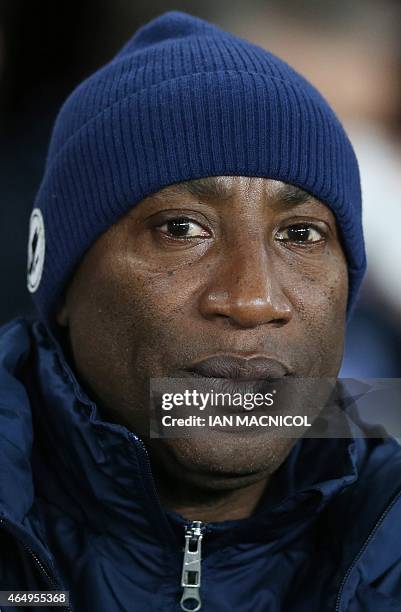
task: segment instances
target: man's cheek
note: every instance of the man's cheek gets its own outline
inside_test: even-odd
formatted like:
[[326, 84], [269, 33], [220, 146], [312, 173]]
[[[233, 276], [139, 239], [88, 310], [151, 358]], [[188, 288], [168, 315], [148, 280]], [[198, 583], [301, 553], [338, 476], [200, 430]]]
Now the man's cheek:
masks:
[[171, 270], [161, 273], [148, 275], [140, 274], [124, 279], [124, 288], [121, 294], [121, 299], [124, 303], [123, 308], [129, 312], [134, 313], [149, 324], [156, 324], [162, 328], [171, 326], [174, 319], [182, 319], [183, 323], [188, 322], [193, 305], [196, 301], [196, 296], [205, 276], [196, 272], [188, 266], [184, 271], [176, 272]]
[[302, 319], [309, 319], [312, 324], [313, 320], [316, 323], [327, 321], [342, 320], [345, 318], [348, 288], [347, 273], [345, 269], [343, 270], [323, 268], [313, 275], [300, 272], [289, 277], [284, 290], [291, 300], [293, 308], [300, 315]]

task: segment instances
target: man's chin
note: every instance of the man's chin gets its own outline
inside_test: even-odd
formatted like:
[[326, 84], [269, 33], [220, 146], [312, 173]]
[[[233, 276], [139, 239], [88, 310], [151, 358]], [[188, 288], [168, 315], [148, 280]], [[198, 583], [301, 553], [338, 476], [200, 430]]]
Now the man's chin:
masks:
[[253, 437], [237, 434], [214, 433], [213, 435], [176, 439], [157, 439], [150, 442], [152, 461], [158, 472], [162, 471], [167, 478], [206, 490], [223, 491], [246, 486], [271, 476], [285, 460], [294, 444], [294, 440], [289, 438], [285, 439], [270, 438], [259, 436]]

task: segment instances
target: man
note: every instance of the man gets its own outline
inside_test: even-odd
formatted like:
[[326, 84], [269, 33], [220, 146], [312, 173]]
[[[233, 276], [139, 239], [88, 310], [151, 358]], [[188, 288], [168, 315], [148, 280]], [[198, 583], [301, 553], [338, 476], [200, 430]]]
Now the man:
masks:
[[398, 610], [401, 604], [400, 531], [400, 453], [395, 441], [358, 436], [335, 439], [300, 438], [210, 427], [205, 435], [151, 437], [149, 384], [155, 379], [198, 379], [235, 390], [244, 385], [255, 390], [261, 382], [336, 379], [341, 364], [346, 316], [352, 307], [365, 269], [358, 168], [353, 150], [338, 120], [315, 89], [278, 58], [197, 18], [174, 11], [143, 26], [111, 62], [76, 89], [61, 110], [51, 142], [45, 175], [31, 216], [27, 284], [34, 297], [41, 320], [32, 323], [19, 320], [3, 328], [0, 341], [1, 370], [0, 585], [6, 591], [68, 591], [70, 600], [57, 600], [73, 611], [162, 610], [255, 611]]

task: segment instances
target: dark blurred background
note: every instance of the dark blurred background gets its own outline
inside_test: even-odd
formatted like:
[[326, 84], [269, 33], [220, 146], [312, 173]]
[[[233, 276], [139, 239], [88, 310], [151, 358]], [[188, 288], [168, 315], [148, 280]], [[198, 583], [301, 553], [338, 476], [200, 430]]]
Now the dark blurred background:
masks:
[[58, 109], [71, 90], [85, 77], [111, 58], [140, 25], [166, 10], [182, 10], [210, 20], [276, 53], [305, 75], [327, 98], [345, 125], [359, 157], [364, 199], [364, 219], [369, 269], [358, 306], [348, 330], [346, 351], [342, 375], [352, 377], [401, 377], [401, 3], [397, 0], [218, 0], [183, 0], [174, 2], [119, 0], [67, 0], [31, 2], [20, 0], [0, 0], [0, 273], [1, 279], [0, 324], [17, 315], [31, 315], [33, 310], [25, 284], [26, 247], [29, 214], [42, 176], [50, 133]]

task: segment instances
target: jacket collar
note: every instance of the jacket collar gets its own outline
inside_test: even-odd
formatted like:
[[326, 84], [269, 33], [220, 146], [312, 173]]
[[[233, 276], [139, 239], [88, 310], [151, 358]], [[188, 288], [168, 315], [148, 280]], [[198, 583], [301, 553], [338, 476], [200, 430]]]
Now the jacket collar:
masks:
[[[142, 441], [125, 427], [102, 420], [97, 407], [80, 387], [59, 346], [49, 335], [41, 323], [36, 322], [29, 328], [30, 344], [27, 325], [19, 322], [8, 337], [12, 359], [4, 353], [2, 368], [10, 377], [18, 375], [16, 363], [23, 358], [25, 366], [20, 377], [25, 387], [14, 378], [15, 384], [0, 404], [25, 415], [24, 442], [19, 450], [24, 468], [20, 470], [21, 461], [11, 451], [9, 458], [10, 482], [26, 495], [24, 503], [16, 502], [15, 494], [1, 489], [2, 501], [19, 521], [33, 501], [32, 481], [36, 496], [47, 500], [77, 521], [89, 525], [97, 532], [108, 532], [125, 540], [139, 537], [147, 541], [183, 542], [183, 526], [188, 523], [183, 517], [162, 507], [156, 492], [147, 455]], [[207, 530], [215, 535], [216, 547], [238, 542], [291, 537], [305, 529], [319, 514], [330, 500], [358, 479], [356, 444], [352, 439], [300, 439], [271, 481], [255, 515], [247, 519], [207, 524]], [[27, 467], [32, 433], [29, 429], [30, 403], [32, 410], [35, 439], [32, 458], [33, 479]], [[0, 431], [10, 431], [10, 423], [1, 424]], [[19, 388], [17, 400], [13, 395]], [[11, 435], [19, 435], [12, 428]], [[2, 417], [7, 420], [7, 409]]]

